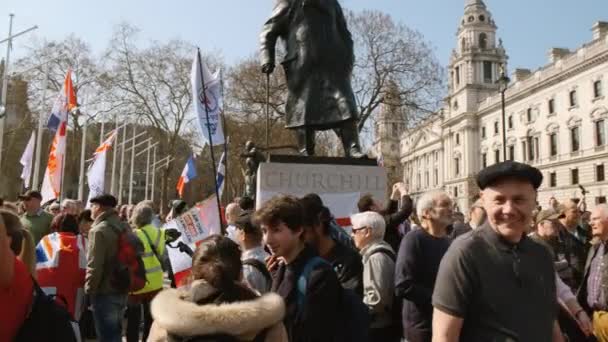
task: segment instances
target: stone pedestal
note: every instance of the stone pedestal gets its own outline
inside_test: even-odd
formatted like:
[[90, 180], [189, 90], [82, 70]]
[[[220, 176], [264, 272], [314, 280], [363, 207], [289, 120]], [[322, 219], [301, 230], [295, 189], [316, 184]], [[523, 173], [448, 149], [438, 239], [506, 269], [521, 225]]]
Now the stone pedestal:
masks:
[[357, 203], [362, 194], [371, 193], [380, 204], [385, 200], [387, 177], [385, 169], [376, 165], [376, 160], [324, 157], [275, 156], [270, 156], [268, 162], [260, 164], [257, 174], [256, 207], [260, 207], [262, 203], [279, 194], [286, 194], [299, 197], [311, 193], [318, 194], [337, 219], [347, 219], [352, 214], [358, 212]]

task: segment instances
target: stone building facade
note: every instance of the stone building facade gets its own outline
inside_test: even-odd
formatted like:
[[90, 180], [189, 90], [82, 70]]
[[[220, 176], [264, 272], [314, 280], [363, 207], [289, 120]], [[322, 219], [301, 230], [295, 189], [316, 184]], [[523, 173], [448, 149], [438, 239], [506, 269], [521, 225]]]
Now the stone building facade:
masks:
[[[546, 207], [550, 198], [554, 197], [561, 201], [571, 198], [580, 198], [582, 194], [581, 185], [587, 192], [587, 205], [605, 202], [608, 195], [606, 172], [608, 165], [608, 138], [606, 134], [608, 119], [608, 23], [597, 22], [592, 26], [592, 40], [573, 51], [562, 48], [552, 48], [549, 52], [549, 63], [537, 70], [515, 69], [508, 85], [504, 90], [505, 102], [506, 158], [534, 165], [543, 172], [544, 180], [539, 193], [539, 203]], [[497, 27], [489, 10], [482, 0], [467, 0], [457, 34], [457, 45], [452, 54], [449, 67], [449, 91], [443, 109], [421, 125], [400, 136], [400, 163], [405, 181], [415, 197], [428, 190], [441, 189], [453, 196], [460, 210], [467, 211], [477, 191], [475, 176], [483, 167], [504, 160], [502, 126], [501, 70], [506, 70], [508, 57], [501, 40], [497, 38]]]

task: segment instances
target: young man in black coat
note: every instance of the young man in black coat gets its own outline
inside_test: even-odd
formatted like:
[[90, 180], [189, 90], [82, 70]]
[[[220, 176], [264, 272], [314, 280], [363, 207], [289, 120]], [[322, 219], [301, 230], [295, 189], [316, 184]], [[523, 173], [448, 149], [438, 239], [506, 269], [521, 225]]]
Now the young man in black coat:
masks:
[[[276, 292], [284, 298], [286, 305], [286, 312], [284, 323], [290, 342], [317, 342], [333, 341], [338, 332], [336, 330], [340, 325], [339, 302], [341, 287], [336, 275], [330, 265], [324, 262], [319, 263], [316, 251], [304, 243], [303, 209], [298, 199], [288, 196], [277, 196], [268, 201], [255, 213], [254, 221], [261, 226], [267, 246], [270, 248], [272, 255], [266, 263], [273, 276], [273, 282], [271, 291]], [[304, 295], [298, 285], [305, 268], [310, 268], [310, 272], [304, 282]]]

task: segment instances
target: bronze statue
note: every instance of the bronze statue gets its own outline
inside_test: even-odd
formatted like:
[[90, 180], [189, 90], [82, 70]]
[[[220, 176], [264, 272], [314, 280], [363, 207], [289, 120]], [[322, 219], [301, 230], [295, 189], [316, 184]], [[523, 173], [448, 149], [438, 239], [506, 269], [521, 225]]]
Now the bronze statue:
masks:
[[264, 155], [259, 151], [257, 149], [255, 145], [252, 141], [247, 141], [245, 145], [246, 150], [247, 151], [241, 154], [241, 158], [246, 158], [246, 168], [244, 176], [245, 178], [245, 187], [244, 196], [251, 197], [249, 198], [255, 199], [256, 189], [256, 185], [257, 171], [260, 163], [265, 161]]
[[269, 74], [274, 71], [276, 42], [279, 38], [285, 43], [286, 55], [281, 63], [286, 75], [288, 90], [288, 96], [286, 106], [286, 128], [295, 130], [301, 155], [314, 155], [315, 131], [333, 129], [341, 140], [347, 157], [364, 158], [360, 147], [357, 126], [357, 108], [351, 84], [351, 79], [354, 62], [353, 42], [341, 7], [337, 0], [278, 0], [271, 16], [265, 24], [261, 36], [261, 54], [262, 72]]

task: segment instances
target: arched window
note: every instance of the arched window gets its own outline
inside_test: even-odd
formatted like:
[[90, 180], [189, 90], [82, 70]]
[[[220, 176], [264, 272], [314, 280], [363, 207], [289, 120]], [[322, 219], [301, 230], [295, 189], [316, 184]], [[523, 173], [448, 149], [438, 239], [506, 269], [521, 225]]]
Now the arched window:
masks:
[[465, 38], [462, 38], [461, 41], [461, 52], [465, 52], [464, 51], [466, 47], [466, 43]]
[[487, 47], [487, 37], [486, 33], [481, 33], [479, 36], [479, 47], [482, 49], [486, 49]]

